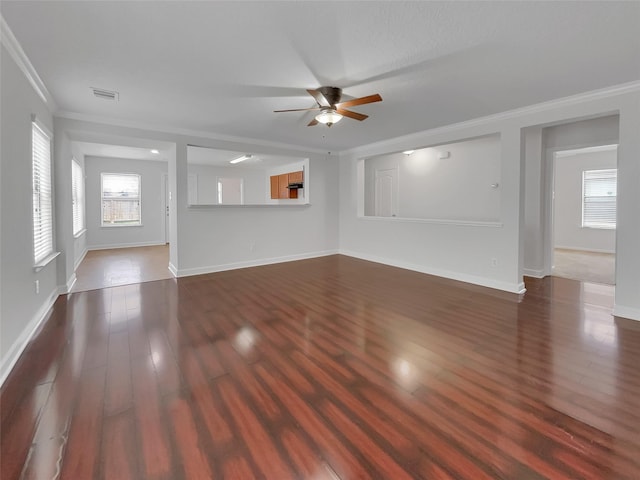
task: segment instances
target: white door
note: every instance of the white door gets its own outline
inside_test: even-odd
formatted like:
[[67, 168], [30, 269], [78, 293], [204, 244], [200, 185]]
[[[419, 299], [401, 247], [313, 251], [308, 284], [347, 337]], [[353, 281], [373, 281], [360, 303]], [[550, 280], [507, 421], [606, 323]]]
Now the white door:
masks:
[[383, 169], [375, 171], [375, 216], [384, 217], [393, 217], [397, 216], [398, 193], [398, 171], [395, 167], [394, 169]]
[[218, 177], [218, 204], [243, 204], [243, 178], [228, 178]]
[[170, 220], [169, 216], [170, 214], [169, 187], [168, 174], [163, 174], [163, 202], [164, 228], [164, 239], [165, 243], [169, 243], [170, 239]]

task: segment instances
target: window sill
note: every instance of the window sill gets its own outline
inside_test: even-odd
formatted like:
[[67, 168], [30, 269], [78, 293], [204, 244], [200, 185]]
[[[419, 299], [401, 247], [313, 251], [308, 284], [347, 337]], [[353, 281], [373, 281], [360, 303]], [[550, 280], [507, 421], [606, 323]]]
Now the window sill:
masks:
[[113, 228], [121, 228], [134, 227], [132, 228], [138, 227], [142, 227], [145, 225], [141, 224], [105, 224], [100, 226], [102, 227], [100, 228], [108, 228], [106, 229]]
[[606, 226], [598, 226], [592, 225], [590, 226], [582, 226], [580, 227], [584, 229], [597, 230], [616, 230], [616, 227]]
[[83, 228], [83, 229], [73, 235], [75, 239], [79, 238], [80, 237], [86, 233], [87, 229], [85, 228]]
[[53, 252], [43, 259], [34, 265], [33, 268], [34, 272], [38, 273], [39, 272], [56, 258], [62, 253], [60, 252]]

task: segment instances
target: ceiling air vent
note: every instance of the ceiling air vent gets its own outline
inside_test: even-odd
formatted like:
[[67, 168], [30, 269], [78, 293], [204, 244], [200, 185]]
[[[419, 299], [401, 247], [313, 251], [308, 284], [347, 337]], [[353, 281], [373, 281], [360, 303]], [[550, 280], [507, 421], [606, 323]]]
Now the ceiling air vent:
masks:
[[119, 94], [118, 92], [92, 87], [90, 87], [92, 91], [94, 96], [101, 99], [113, 101], [119, 101]]

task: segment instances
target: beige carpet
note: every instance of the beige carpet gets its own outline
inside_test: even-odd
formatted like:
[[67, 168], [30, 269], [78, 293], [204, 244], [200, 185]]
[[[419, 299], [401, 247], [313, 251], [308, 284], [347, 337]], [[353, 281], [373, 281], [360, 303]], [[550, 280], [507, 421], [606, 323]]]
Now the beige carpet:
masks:
[[552, 273], [555, 276], [589, 282], [615, 285], [615, 254], [591, 252], [563, 249], [554, 249], [554, 265]]
[[169, 259], [169, 250], [168, 245], [157, 246], [128, 248], [112, 249], [89, 251], [76, 271], [77, 280], [71, 291], [76, 292], [123, 285], [173, 278], [168, 269]]

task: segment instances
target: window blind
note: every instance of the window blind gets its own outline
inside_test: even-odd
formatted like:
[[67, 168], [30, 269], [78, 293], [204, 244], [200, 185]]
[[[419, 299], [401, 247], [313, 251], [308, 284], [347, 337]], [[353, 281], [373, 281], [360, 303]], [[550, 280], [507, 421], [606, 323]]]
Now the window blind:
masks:
[[602, 170], [589, 170], [583, 172], [583, 211], [582, 226], [591, 228], [616, 229], [616, 208], [617, 186], [617, 169], [604, 169]]
[[82, 169], [74, 158], [72, 161], [72, 196], [73, 218], [73, 234], [76, 235], [85, 228], [85, 206], [84, 181]]
[[34, 260], [37, 264], [53, 253], [53, 223], [51, 161], [51, 137], [34, 121], [32, 125], [32, 166], [33, 188], [33, 220], [34, 242]]

